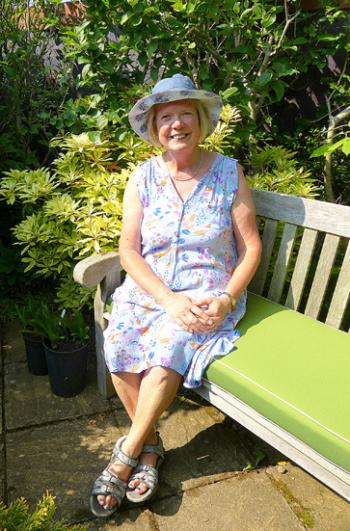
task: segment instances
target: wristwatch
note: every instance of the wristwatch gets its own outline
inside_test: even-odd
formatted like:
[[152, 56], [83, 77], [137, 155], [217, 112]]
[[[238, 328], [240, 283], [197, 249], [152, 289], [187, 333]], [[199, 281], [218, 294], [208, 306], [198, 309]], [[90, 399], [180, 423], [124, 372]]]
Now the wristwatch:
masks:
[[229, 292], [225, 291], [218, 293], [218, 296], [225, 295], [229, 298], [231, 305], [231, 309], [232, 311], [235, 307], [237, 302], [236, 298], [232, 296]]

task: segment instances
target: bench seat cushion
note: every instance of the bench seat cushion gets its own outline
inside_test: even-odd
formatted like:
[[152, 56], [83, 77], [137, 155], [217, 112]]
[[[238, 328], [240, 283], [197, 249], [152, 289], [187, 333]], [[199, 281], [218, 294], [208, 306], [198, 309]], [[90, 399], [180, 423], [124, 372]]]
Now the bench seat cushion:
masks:
[[213, 362], [206, 371], [206, 378], [230, 393], [256, 410], [262, 415], [286, 430], [332, 462], [350, 472], [350, 335], [332, 328], [285, 307], [253, 294], [249, 294], [247, 312], [239, 327], [242, 336], [236, 343], [237, 349], [228, 355]]

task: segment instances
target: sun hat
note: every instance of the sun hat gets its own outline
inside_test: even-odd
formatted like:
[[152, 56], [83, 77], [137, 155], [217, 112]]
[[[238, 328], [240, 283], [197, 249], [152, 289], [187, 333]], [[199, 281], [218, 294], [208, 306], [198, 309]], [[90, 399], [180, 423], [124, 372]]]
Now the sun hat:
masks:
[[202, 90], [198, 90], [190, 78], [181, 74], [176, 74], [171, 77], [160, 80], [154, 87], [151, 94], [138, 100], [129, 113], [128, 117], [131, 126], [138, 135], [146, 141], [151, 143], [147, 128], [147, 123], [148, 113], [153, 106], [157, 104], [171, 102], [184, 99], [192, 99], [199, 100], [206, 109], [209, 117], [209, 128], [208, 135], [213, 132], [217, 124], [223, 104], [220, 96], [208, 91]]

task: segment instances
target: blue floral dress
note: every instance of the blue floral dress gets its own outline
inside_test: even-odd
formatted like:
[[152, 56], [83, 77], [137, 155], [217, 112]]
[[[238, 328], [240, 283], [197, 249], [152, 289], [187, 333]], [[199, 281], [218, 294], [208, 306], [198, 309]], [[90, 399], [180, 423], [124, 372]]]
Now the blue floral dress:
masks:
[[[202, 177], [185, 202], [181, 200], [171, 180], [155, 157], [139, 165], [136, 170], [138, 189], [144, 212], [141, 230], [142, 255], [155, 273], [171, 290], [185, 292], [193, 301], [209, 294], [216, 295], [225, 289], [237, 262], [237, 254], [231, 218], [231, 209], [238, 190], [237, 161], [218, 154], [207, 174]], [[114, 303], [109, 325], [105, 332], [105, 359], [110, 372], [122, 371], [139, 373], [151, 367], [160, 366], [171, 368], [184, 376], [184, 386], [190, 388], [200, 387], [203, 371], [217, 357], [224, 356], [234, 349], [234, 343], [239, 336], [236, 324], [244, 315], [246, 304], [246, 291], [241, 295], [234, 311], [228, 314], [219, 329], [209, 333], [192, 333], [184, 331], [147, 292], [137, 285], [128, 274], [123, 284], [117, 288], [113, 296]]]

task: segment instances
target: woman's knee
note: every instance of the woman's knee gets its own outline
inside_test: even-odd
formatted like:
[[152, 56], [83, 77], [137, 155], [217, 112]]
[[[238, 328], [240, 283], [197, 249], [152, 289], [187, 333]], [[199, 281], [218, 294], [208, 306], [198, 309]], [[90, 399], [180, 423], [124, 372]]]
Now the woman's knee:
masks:
[[148, 369], [144, 372], [144, 376], [145, 376], [154, 383], [158, 384], [159, 386], [172, 387], [180, 384], [182, 376], [173, 369], [165, 367], [160, 366], [156, 366]]

